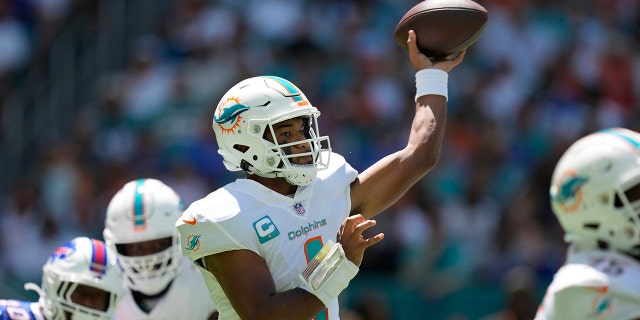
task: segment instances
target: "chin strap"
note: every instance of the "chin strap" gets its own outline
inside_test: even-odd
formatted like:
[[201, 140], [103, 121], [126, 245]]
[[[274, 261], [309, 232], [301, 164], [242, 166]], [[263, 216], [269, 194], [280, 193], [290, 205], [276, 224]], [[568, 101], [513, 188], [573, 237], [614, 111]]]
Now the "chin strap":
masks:
[[242, 170], [249, 174], [255, 175], [266, 178], [284, 178], [285, 176], [282, 172], [278, 172], [274, 171], [268, 173], [264, 173], [260, 172], [254, 170], [254, 168], [250, 163], [245, 160], [241, 160], [240, 166]]
[[44, 296], [44, 292], [43, 291], [37, 284], [29, 282], [24, 284], [24, 289], [28, 291], [35, 291], [40, 297]]

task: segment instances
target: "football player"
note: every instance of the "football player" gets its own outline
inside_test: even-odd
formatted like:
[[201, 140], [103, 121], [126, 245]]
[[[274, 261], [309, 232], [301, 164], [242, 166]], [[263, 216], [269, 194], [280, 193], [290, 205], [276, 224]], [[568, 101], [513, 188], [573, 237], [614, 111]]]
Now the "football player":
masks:
[[181, 198], [173, 189], [156, 179], [139, 179], [127, 183], [117, 192], [108, 205], [104, 233], [105, 242], [115, 253], [123, 273], [125, 293], [116, 313], [118, 320], [136, 319], [213, 319], [218, 317], [214, 305], [209, 296], [200, 273], [181, 253], [179, 234], [175, 227], [176, 220], [180, 217], [183, 209]]
[[372, 218], [390, 206], [435, 166], [438, 160], [445, 127], [448, 72], [462, 61], [464, 52], [453, 60], [433, 62], [417, 50], [415, 33], [409, 32], [409, 55], [416, 72], [415, 115], [406, 147], [384, 158], [360, 174], [340, 155], [332, 152], [329, 137], [319, 135], [317, 119], [320, 113], [294, 84], [282, 78], [271, 76], [260, 76], [247, 79], [234, 86], [222, 97], [213, 115], [213, 128], [224, 164], [230, 171], [244, 171], [246, 175], [193, 203], [183, 214], [176, 224], [181, 234], [183, 252], [200, 268], [222, 319], [339, 319], [338, 295], [357, 273], [366, 248], [382, 240], [383, 233], [367, 238], [362, 236], [363, 231], [375, 225]]
[[17, 300], [0, 300], [0, 320], [37, 320], [44, 319], [51, 320], [112, 319], [114, 313], [123, 291], [121, 275], [115, 261], [115, 257], [102, 241], [85, 237], [77, 237], [56, 249], [44, 265], [41, 288], [32, 283], [25, 284], [25, 289], [36, 291], [40, 297], [38, 302], [29, 302]]
[[640, 319], [640, 212], [640, 133], [621, 128], [612, 128], [588, 135], [578, 140], [567, 149], [557, 164], [553, 173], [550, 190], [552, 209], [565, 232], [565, 240], [569, 245], [565, 264], [555, 274], [536, 315], [536, 320], [567, 319]]

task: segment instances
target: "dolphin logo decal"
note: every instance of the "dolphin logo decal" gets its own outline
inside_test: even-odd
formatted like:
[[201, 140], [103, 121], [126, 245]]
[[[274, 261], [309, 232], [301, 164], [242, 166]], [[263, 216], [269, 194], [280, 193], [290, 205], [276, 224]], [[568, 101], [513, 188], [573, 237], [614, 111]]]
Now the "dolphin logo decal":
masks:
[[[214, 122], [218, 125], [222, 132], [223, 133], [235, 133], [235, 129], [240, 125], [241, 114], [246, 111], [250, 109], [250, 107], [246, 105], [239, 103], [238, 98], [234, 97], [230, 97], [223, 104], [219, 105], [213, 118]], [[227, 106], [229, 102], [234, 104]]]
[[570, 177], [562, 182], [558, 190], [558, 193], [553, 197], [555, 201], [566, 202], [575, 199], [577, 194], [580, 189], [588, 180], [587, 178], [583, 177]]
[[582, 186], [590, 180], [586, 177], [582, 176], [576, 176], [574, 171], [571, 170], [558, 180], [557, 184], [554, 187], [555, 191], [551, 191], [551, 199], [556, 203], [567, 213], [575, 212], [579, 207], [582, 202]]
[[251, 107], [239, 103], [223, 109], [220, 115], [214, 115], [214, 119], [218, 124], [222, 124], [226, 123], [231, 122], [235, 123], [239, 115], [247, 110]]
[[184, 248], [186, 249], [189, 250], [196, 252], [199, 250], [200, 246], [200, 242], [199, 238], [202, 236], [199, 234], [195, 235], [192, 234], [187, 237], [188, 246]]

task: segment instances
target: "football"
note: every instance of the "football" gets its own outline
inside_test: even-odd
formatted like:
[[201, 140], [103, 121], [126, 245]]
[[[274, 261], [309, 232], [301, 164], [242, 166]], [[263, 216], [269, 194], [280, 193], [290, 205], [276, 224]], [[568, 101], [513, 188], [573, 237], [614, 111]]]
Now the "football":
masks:
[[419, 50], [433, 60], [441, 60], [450, 58], [471, 45], [478, 39], [485, 27], [488, 17], [487, 10], [481, 5], [471, 0], [424, 0], [417, 4], [406, 12], [397, 25], [394, 34], [396, 42], [403, 48], [407, 48], [408, 30], [414, 30], [417, 37], [417, 43]]

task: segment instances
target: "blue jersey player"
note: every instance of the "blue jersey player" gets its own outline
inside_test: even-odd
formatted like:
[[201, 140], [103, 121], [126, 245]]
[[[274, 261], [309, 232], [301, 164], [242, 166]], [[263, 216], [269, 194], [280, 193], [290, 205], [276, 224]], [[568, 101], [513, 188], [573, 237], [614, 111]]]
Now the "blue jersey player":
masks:
[[102, 241], [85, 237], [77, 237], [56, 249], [44, 265], [42, 283], [40, 287], [32, 283], [25, 284], [25, 289], [36, 291], [40, 297], [37, 302], [31, 302], [16, 300], [0, 299], [0, 320], [69, 320], [92, 319], [112, 319], [116, 307], [122, 294], [122, 279], [120, 271], [117, 267], [115, 257]]

